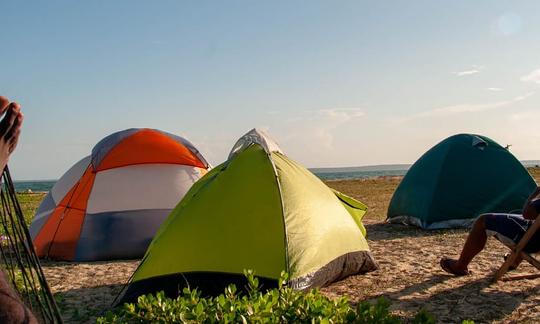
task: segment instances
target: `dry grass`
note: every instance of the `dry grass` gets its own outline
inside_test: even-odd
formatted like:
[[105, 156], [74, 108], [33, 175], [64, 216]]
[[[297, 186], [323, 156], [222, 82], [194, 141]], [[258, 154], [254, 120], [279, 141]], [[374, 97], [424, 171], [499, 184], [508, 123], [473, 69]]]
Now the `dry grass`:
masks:
[[[455, 323], [467, 318], [479, 322], [540, 322], [540, 279], [491, 284], [490, 276], [502, 262], [502, 256], [506, 251], [505, 247], [491, 239], [487, 247], [472, 264], [473, 275], [460, 278], [451, 277], [439, 269], [438, 262], [442, 255], [456, 255], [462, 245], [467, 233], [463, 230], [435, 231], [429, 232], [410, 227], [383, 223], [391, 196], [401, 178], [387, 177], [374, 179], [327, 182], [330, 186], [364, 202], [370, 207], [365, 222], [369, 235], [369, 243], [375, 257], [380, 264], [380, 270], [368, 274], [349, 277], [322, 290], [329, 296], [349, 295], [353, 301], [372, 299], [382, 295], [393, 301], [392, 309], [395, 314], [408, 315], [424, 308], [436, 315], [440, 322]], [[137, 266], [138, 261], [122, 261], [118, 262], [78, 263], [43, 262], [43, 267], [50, 285], [58, 300], [66, 321], [76, 323], [93, 321], [97, 315], [108, 309], [111, 302]], [[32, 215], [44, 195], [23, 196], [25, 210]], [[529, 169], [536, 180], [540, 183], [540, 168]], [[529, 265], [523, 265], [517, 273], [528, 273], [534, 271]]]
[[540, 167], [530, 167], [532, 168], [528, 168], [529, 173], [531, 174], [538, 184], [539, 182], [540, 184]]
[[401, 180], [401, 177], [382, 177], [378, 178], [370, 179], [330, 181], [326, 181], [327, 185], [356, 199], [362, 202], [368, 206], [368, 214], [370, 219], [383, 220], [385, 219], [390, 200], [394, 191]]

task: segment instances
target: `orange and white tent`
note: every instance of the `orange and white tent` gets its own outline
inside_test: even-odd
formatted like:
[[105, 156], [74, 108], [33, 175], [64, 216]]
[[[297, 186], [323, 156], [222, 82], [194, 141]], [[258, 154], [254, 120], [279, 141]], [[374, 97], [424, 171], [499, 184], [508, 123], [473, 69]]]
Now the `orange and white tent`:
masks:
[[39, 208], [30, 227], [30, 231], [38, 256], [55, 259], [77, 261], [88, 261], [138, 258], [143, 256], [147, 247], [160, 225], [193, 184], [209, 170], [209, 165], [195, 147], [188, 141], [181, 137], [153, 129], [127, 129], [106, 137], [94, 147], [90, 156], [85, 157], [68, 170], [58, 181], [44, 199]]

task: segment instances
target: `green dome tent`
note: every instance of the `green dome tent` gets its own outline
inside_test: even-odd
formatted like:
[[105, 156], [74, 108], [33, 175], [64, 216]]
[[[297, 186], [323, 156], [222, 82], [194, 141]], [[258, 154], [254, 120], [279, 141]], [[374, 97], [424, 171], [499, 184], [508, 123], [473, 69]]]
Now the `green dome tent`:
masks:
[[390, 203], [387, 216], [389, 221], [414, 225], [427, 229], [469, 227], [479, 214], [490, 212], [506, 213], [521, 209], [526, 199], [536, 187], [535, 181], [519, 161], [506, 149], [487, 137], [471, 134], [458, 134], [444, 140], [425, 153], [420, 159], [413, 164], [395, 191]]
[[206, 293], [223, 292], [223, 288], [231, 282], [243, 287], [243, 269], [253, 269], [265, 287], [276, 286], [282, 270], [289, 272], [291, 286], [300, 290], [324, 285], [347, 276], [377, 269], [377, 265], [370, 252], [361, 220], [367, 209], [362, 203], [330, 189], [308, 170], [283, 155], [276, 144], [260, 131], [254, 129], [242, 137], [233, 148], [227, 161], [213, 169], [192, 187], [162, 225], [147, 251], [143, 260], [130, 281], [119, 302], [134, 301], [138, 295], [164, 290], [167, 295], [174, 296], [185, 286], [197, 287]]

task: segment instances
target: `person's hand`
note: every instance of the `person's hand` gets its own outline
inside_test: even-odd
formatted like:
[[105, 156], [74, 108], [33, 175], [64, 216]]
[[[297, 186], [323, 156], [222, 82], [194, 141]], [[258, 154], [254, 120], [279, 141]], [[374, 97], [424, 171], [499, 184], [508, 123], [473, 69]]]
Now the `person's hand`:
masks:
[[534, 220], [538, 217], [540, 210], [540, 199], [533, 199], [527, 203], [523, 211], [523, 216], [525, 219]]

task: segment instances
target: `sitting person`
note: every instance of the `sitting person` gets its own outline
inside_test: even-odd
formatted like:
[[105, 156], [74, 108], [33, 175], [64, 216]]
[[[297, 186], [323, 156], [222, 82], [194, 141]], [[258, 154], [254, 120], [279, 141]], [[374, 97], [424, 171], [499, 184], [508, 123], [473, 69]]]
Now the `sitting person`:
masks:
[[[20, 106], [16, 103], [10, 103], [7, 98], [0, 96], [0, 116], [5, 115], [0, 122], [0, 170], [3, 171], [8, 161], [9, 157], [16, 147], [20, 133], [23, 119], [23, 115], [20, 110]], [[38, 323], [37, 319], [21, 300], [17, 293], [10, 285], [7, 278], [4, 273], [0, 270], [0, 323]]]
[[[469, 264], [476, 255], [484, 249], [488, 236], [494, 236], [503, 243], [510, 246], [518, 244], [525, 233], [540, 213], [540, 187], [537, 187], [524, 204], [522, 215], [516, 214], [483, 214], [479, 216], [468, 236], [461, 252], [460, 256], [457, 260], [444, 257], [440, 260], [440, 265], [442, 269], [449, 273], [459, 276], [470, 274], [468, 267]], [[540, 251], [540, 230], [530, 239], [527, 245], [524, 249], [525, 252], [534, 253]], [[510, 268], [515, 269], [522, 260], [518, 258]]]

